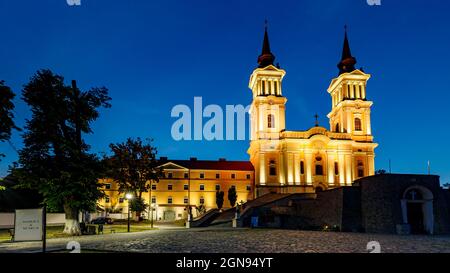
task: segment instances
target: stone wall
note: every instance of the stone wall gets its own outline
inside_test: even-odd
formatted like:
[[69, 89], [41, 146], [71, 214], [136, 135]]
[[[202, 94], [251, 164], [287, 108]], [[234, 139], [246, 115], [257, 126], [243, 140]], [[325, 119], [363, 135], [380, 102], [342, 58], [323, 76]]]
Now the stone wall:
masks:
[[434, 225], [434, 234], [450, 233], [450, 224], [449, 203], [445, 196], [444, 191], [439, 185], [439, 176], [429, 175], [385, 174], [366, 177], [354, 182], [361, 187], [361, 206], [362, 226], [366, 232], [381, 233], [396, 233], [396, 226], [403, 223], [403, 219], [401, 201], [403, 193], [411, 186], [419, 186], [424, 187], [430, 190], [434, 197], [433, 203]]

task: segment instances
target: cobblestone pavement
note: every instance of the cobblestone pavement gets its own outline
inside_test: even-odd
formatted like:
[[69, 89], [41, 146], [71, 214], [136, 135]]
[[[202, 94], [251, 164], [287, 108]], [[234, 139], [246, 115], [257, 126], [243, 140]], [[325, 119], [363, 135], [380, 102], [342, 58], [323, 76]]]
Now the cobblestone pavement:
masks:
[[[49, 250], [64, 249], [69, 241], [76, 240], [81, 244], [81, 250], [86, 249], [92, 250], [138, 252], [157, 253], [161, 252], [172, 253], [248, 253], [268, 253], [273, 252], [278, 253], [309, 253], [314, 252], [365, 253], [368, 241], [378, 241], [381, 246], [381, 252], [417, 253], [442, 252], [450, 253], [450, 236], [408, 236], [350, 233], [324, 232], [288, 230], [260, 229], [223, 229], [200, 228], [196, 229], [175, 229], [155, 230], [128, 234], [124, 233], [48, 240], [47, 245]], [[40, 242], [26, 242], [21, 243], [0, 243], [0, 252], [24, 252], [39, 251]]]

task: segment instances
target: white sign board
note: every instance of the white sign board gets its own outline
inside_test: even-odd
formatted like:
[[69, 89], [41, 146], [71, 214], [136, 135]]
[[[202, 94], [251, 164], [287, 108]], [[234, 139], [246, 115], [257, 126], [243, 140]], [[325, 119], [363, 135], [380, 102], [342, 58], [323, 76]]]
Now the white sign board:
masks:
[[43, 208], [39, 209], [32, 209], [16, 210], [15, 216], [14, 241], [41, 241], [43, 233]]

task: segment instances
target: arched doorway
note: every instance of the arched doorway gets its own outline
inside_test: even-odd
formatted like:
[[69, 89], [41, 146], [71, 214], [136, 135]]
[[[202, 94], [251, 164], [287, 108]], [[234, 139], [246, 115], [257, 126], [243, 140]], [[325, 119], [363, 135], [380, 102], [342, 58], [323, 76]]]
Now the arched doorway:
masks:
[[401, 199], [403, 218], [404, 223], [409, 224], [411, 233], [414, 234], [433, 234], [434, 225], [433, 210], [433, 196], [432, 192], [428, 189], [424, 187], [420, 186], [413, 186], [408, 188], [404, 191], [402, 201]]

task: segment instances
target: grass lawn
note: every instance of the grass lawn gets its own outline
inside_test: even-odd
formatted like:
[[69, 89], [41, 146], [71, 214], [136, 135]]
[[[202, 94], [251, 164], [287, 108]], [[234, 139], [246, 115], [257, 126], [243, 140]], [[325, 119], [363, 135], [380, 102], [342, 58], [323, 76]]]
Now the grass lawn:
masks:
[[[103, 234], [118, 233], [122, 233], [127, 232], [127, 221], [120, 221], [110, 225], [104, 225]], [[47, 239], [56, 238], [71, 237], [63, 233], [64, 226], [47, 226]], [[132, 221], [130, 227], [130, 232], [139, 232], [149, 230], [153, 230], [150, 227], [150, 222], [144, 221], [140, 222], [136, 222]], [[0, 243], [11, 242], [11, 237], [9, 233], [9, 229], [0, 229]], [[152, 228], [155, 229], [157, 228]]]

